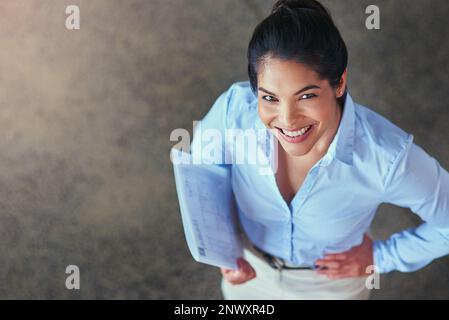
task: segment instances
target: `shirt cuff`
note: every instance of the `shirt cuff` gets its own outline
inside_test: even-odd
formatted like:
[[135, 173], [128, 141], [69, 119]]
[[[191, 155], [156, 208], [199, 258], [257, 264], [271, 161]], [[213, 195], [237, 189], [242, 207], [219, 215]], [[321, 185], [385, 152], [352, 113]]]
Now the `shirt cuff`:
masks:
[[388, 258], [388, 255], [386, 254], [388, 250], [387, 246], [385, 242], [386, 241], [378, 240], [374, 240], [373, 243], [373, 258], [374, 264], [377, 270], [377, 272], [381, 274], [390, 272], [396, 269], [392, 259]]

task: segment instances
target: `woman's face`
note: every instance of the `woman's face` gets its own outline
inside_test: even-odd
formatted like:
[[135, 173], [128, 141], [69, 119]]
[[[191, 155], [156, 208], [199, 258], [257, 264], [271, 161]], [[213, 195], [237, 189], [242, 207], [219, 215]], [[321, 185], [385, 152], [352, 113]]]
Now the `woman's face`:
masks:
[[275, 58], [266, 58], [259, 68], [258, 79], [258, 104], [259, 116], [266, 127], [272, 131], [279, 141], [286, 153], [294, 157], [310, 154], [323, 154], [328, 148], [338, 128], [341, 116], [341, 110], [336, 99], [343, 95], [346, 84], [346, 70], [337, 89], [331, 87], [328, 80], [322, 80], [316, 72], [310, 68], [297, 62]]

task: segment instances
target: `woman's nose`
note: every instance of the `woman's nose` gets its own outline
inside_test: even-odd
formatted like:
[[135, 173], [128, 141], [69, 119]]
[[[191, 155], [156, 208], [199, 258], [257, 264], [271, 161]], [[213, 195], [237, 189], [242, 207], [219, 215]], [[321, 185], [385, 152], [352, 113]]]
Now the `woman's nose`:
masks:
[[279, 113], [278, 116], [280, 121], [285, 127], [292, 128], [295, 124], [297, 115], [296, 114], [295, 108], [290, 105], [286, 103], [283, 103], [279, 109]]

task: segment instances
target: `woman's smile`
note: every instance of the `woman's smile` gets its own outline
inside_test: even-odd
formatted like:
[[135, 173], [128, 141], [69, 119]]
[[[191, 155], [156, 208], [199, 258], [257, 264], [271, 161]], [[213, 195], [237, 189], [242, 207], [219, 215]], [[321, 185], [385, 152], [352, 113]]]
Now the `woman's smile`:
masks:
[[308, 66], [294, 61], [269, 56], [264, 59], [263, 66], [259, 68], [258, 79], [258, 102], [258, 109], [260, 118], [265, 125], [275, 136], [285, 151], [291, 156], [298, 157], [306, 155], [322, 155], [328, 148], [338, 129], [342, 109], [337, 100], [343, 91], [341, 88], [345, 88], [346, 72], [343, 74], [340, 88], [333, 88], [327, 79], [322, 79], [318, 73]]
[[316, 124], [312, 124], [301, 128], [301, 129], [292, 130], [292, 129], [289, 130], [277, 127], [274, 128], [277, 132], [277, 136], [279, 139], [279, 136], [287, 142], [290, 143], [300, 143], [306, 140], [312, 133], [312, 132], [316, 126]]

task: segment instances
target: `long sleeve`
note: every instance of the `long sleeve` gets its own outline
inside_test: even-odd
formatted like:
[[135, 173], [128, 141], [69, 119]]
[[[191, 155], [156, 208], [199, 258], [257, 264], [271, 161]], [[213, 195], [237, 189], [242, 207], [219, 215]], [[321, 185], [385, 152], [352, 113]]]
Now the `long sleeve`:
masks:
[[395, 159], [387, 176], [385, 182], [384, 202], [411, 209], [415, 213], [424, 221], [421, 225], [394, 234], [386, 241], [375, 240], [373, 245], [374, 255], [374, 262], [380, 273], [386, 273], [395, 270], [406, 272], [414, 271], [420, 269], [439, 257], [449, 254], [449, 173], [440, 165], [438, 161], [430, 156], [420, 147], [413, 143], [413, 137], [411, 134], [404, 147]]
[[233, 88], [233, 86], [219, 96], [211, 108], [201, 121], [200, 121], [195, 125], [193, 140], [191, 144], [191, 150], [192, 158], [196, 161], [205, 164], [213, 164], [222, 166], [226, 166], [226, 149], [225, 136], [227, 125], [227, 119], [229, 106]]

